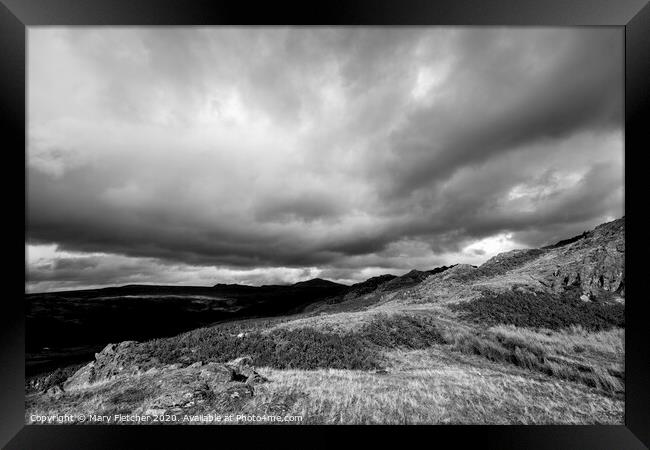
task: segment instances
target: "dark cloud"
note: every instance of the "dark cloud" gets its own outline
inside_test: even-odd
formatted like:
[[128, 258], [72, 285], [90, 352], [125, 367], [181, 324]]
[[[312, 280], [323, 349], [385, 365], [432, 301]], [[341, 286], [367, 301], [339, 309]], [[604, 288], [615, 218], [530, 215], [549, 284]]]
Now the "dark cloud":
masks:
[[548, 244], [623, 214], [623, 142], [622, 135], [623, 43], [621, 30], [604, 28], [548, 29], [484, 28], [295, 28], [29, 29], [28, 243], [34, 248], [55, 244], [59, 249], [40, 262], [29, 262], [31, 283], [44, 287], [116, 284], [130, 280], [188, 283], [213, 277], [256, 284], [319, 275], [351, 283], [378, 274], [459, 262], [477, 263], [505, 248]]
[[[405, 121], [406, 125], [391, 134], [389, 171], [393, 173], [389, 185], [396, 195], [408, 195], [417, 189], [447, 178], [458, 168], [479, 163], [501, 153], [518, 149], [528, 144], [561, 139], [584, 130], [603, 130], [620, 128], [622, 121], [622, 83], [623, 71], [620, 30], [604, 30], [598, 33], [587, 29], [569, 33], [553, 30], [535, 33], [536, 39], [520, 41], [517, 34], [506, 30], [466, 33], [457, 49], [458, 58], [452, 69], [453, 77], [457, 79], [450, 95], [430, 107], [417, 110]], [[533, 63], [528, 52], [539, 50], [541, 62]]]

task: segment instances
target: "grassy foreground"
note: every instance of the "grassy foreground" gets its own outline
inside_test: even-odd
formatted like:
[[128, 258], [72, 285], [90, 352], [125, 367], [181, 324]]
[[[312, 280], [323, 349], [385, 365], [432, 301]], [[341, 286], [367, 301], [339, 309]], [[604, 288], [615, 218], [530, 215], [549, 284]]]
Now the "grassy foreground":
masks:
[[[478, 329], [471, 324], [447, 320], [432, 311], [422, 310], [390, 315], [386, 313], [361, 314], [360, 325], [340, 334], [317, 328], [260, 328], [254, 324], [199, 329], [176, 337], [142, 343], [136, 350], [148, 359], [159, 359], [162, 369], [98, 383], [80, 391], [61, 393], [55, 396], [32, 394], [27, 397], [27, 422], [35, 414], [94, 414], [103, 415], [159, 412], [153, 405], [161, 383], [171, 386], [179, 393], [191, 384], [194, 398], [203, 399], [183, 413], [188, 414], [212, 414], [246, 416], [282, 415], [301, 416], [303, 424], [561, 424], [617, 424], [623, 422], [623, 330], [618, 328], [591, 332], [579, 326], [556, 330], [536, 330], [507, 325]], [[196, 393], [197, 370], [191, 364], [211, 361], [224, 362], [243, 354], [252, 356], [258, 371], [271, 381], [254, 386], [254, 395], [242, 394], [241, 401], [227, 402], [213, 392]]]

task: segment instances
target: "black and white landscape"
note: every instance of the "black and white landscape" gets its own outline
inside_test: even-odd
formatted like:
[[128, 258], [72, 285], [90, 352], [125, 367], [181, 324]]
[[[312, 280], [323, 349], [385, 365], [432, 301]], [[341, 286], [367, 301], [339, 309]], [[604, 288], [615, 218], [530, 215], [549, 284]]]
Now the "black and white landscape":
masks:
[[29, 28], [26, 274], [26, 422], [58, 424], [61, 414], [97, 423], [220, 423], [231, 414], [240, 423], [613, 424], [623, 424], [624, 365], [625, 241], [623, 162], [623, 33], [615, 28], [320, 27], [280, 28]]

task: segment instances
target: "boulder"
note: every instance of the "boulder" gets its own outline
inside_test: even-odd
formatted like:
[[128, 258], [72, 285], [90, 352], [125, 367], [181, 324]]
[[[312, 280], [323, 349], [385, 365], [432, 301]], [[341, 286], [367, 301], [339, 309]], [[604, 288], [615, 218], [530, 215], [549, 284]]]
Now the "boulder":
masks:
[[247, 384], [253, 384], [266, 382], [269, 380], [256, 372], [251, 357], [247, 356], [240, 357], [227, 363], [228, 367], [232, 369], [232, 381], [241, 381]]
[[199, 377], [204, 380], [208, 381], [211, 383], [224, 383], [232, 381], [234, 377], [234, 373], [232, 368], [223, 364], [212, 362], [210, 362], [200, 367]]
[[248, 356], [243, 356], [228, 362], [227, 366], [231, 368], [234, 373], [233, 379], [236, 381], [244, 381], [254, 374], [255, 372], [252, 360], [252, 358]]

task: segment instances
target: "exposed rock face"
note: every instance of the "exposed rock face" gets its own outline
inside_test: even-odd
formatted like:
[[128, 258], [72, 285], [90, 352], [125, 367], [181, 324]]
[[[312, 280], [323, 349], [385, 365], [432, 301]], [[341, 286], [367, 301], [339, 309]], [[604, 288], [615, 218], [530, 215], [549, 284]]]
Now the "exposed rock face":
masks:
[[255, 394], [253, 387], [245, 383], [235, 382], [224, 376], [225, 372], [219, 371], [204, 370], [198, 371], [188, 367], [168, 372], [168, 375], [158, 376], [151, 398], [137, 412], [149, 414], [180, 414], [192, 408], [208, 402], [218, 407], [225, 408], [237, 407]]
[[624, 218], [601, 225], [587, 233], [585, 237], [571, 244], [557, 248], [553, 251], [559, 252], [561, 257], [570, 260], [558, 267], [552, 274], [551, 285], [555, 291], [561, 291], [567, 287], [578, 286], [585, 294], [596, 296], [603, 291], [614, 293], [624, 296], [625, 261]]
[[227, 363], [207, 362], [197, 361], [185, 367], [181, 364], [162, 365], [156, 360], [145, 367], [143, 363], [144, 356], [139, 352], [138, 343], [130, 341], [117, 344], [109, 344], [100, 352], [96, 354], [96, 359], [80, 369], [64, 383], [63, 389], [55, 387], [45, 394], [57, 398], [66, 395], [70, 392], [87, 390], [107, 389], [114, 393], [108, 401], [122, 405], [137, 414], [148, 414], [153, 415], [185, 413], [207, 405], [228, 410], [239, 408], [254, 395], [256, 384], [270, 381], [255, 370], [250, 357], [241, 357]]
[[95, 354], [95, 361], [91, 362], [80, 369], [62, 385], [65, 390], [73, 390], [82, 388], [94, 383], [111, 380], [121, 375], [130, 375], [139, 374], [149, 369], [159, 366], [160, 364], [157, 358], [150, 358], [137, 350], [139, 344], [134, 341], [125, 341], [118, 344], [109, 344], [100, 352]]
[[468, 300], [488, 291], [492, 292], [523, 288], [533, 291], [543, 291], [561, 293], [567, 290], [579, 290], [578, 294], [588, 301], [600, 298], [607, 298], [617, 301], [624, 302], [625, 221], [624, 217], [601, 225], [576, 237], [563, 240], [554, 245], [538, 249], [523, 249], [500, 253], [477, 268], [467, 265], [458, 265], [438, 274], [432, 275], [414, 289], [415, 297], [427, 302]]
[[85, 366], [80, 369], [74, 374], [64, 382], [63, 387], [66, 391], [74, 390], [82, 388], [90, 385], [94, 380], [94, 363], [92, 362]]
[[544, 248], [509, 252], [501, 254], [487, 262], [479, 268], [479, 272], [489, 271], [529, 277], [539, 283], [545, 288], [558, 294], [569, 289], [577, 289], [583, 295], [590, 299], [615, 296], [624, 297], [624, 261], [625, 255], [624, 232], [624, 217], [597, 227], [593, 230]]
[[[109, 344], [100, 352], [95, 354], [95, 361], [91, 362], [84, 366], [67, 379], [63, 385], [64, 391], [72, 391], [85, 388], [93, 384], [112, 380], [118, 377], [174, 371], [183, 368], [183, 364], [162, 365], [157, 358], [150, 358], [144, 353], [139, 350], [139, 343], [132, 341], [126, 341], [118, 344]], [[203, 379], [208, 380], [212, 383], [226, 383], [235, 381], [252, 384], [268, 381], [265, 377], [256, 372], [250, 357], [240, 357], [226, 364], [213, 362], [204, 363], [200, 361], [190, 364], [186, 369], [191, 369]]]
[[600, 225], [593, 230], [576, 237], [562, 241], [555, 245], [540, 249], [516, 250], [497, 255], [478, 268], [479, 273], [489, 275], [510, 273], [526, 274], [554, 292], [562, 292], [567, 289], [578, 289], [590, 299], [608, 293], [614, 293], [624, 297], [624, 270], [625, 248], [624, 231], [625, 223], [623, 218]]

